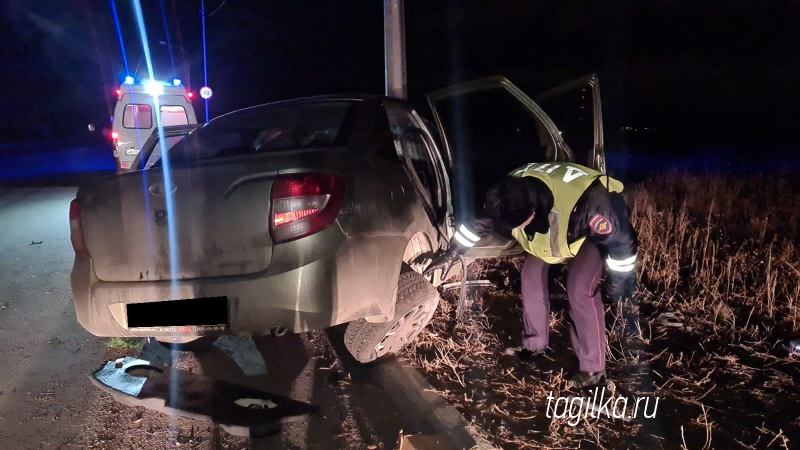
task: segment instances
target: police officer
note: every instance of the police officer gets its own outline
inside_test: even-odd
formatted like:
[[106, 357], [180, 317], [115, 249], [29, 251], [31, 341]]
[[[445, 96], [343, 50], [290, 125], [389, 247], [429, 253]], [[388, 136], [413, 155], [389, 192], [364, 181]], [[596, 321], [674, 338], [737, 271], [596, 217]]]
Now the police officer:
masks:
[[604, 311], [599, 286], [603, 272], [604, 258], [610, 280], [608, 293], [614, 300], [631, 295], [636, 288], [634, 271], [637, 257], [638, 240], [622, 195], [622, 183], [602, 173], [577, 164], [557, 163], [532, 163], [514, 170], [487, 192], [482, 214], [470, 221], [459, 225], [447, 251], [437, 256], [424, 272], [428, 275], [441, 268], [443, 279], [457, 259], [477, 243], [481, 238], [494, 231], [515, 238], [528, 254], [521, 271], [524, 328], [521, 347], [510, 347], [511, 353], [522, 352], [543, 353], [548, 346], [550, 308], [548, 289], [548, 270], [550, 265], [572, 260], [568, 273], [567, 288], [572, 322], [571, 333], [572, 343], [579, 361], [579, 372], [571, 378], [572, 386], [579, 388], [596, 386], [605, 382], [606, 345]]

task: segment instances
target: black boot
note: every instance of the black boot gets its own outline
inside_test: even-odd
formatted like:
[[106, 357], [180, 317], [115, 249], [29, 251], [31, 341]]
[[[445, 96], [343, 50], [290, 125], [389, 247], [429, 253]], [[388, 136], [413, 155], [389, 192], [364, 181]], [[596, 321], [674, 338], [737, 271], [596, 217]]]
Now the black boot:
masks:
[[570, 387], [580, 389], [595, 387], [604, 385], [606, 381], [606, 374], [604, 370], [599, 372], [585, 372], [581, 371], [574, 375], [569, 381]]
[[545, 350], [532, 350], [526, 347], [522, 346], [515, 347], [509, 347], [504, 350], [504, 354], [516, 356], [518, 358], [522, 361], [530, 362], [537, 356], [544, 355]]

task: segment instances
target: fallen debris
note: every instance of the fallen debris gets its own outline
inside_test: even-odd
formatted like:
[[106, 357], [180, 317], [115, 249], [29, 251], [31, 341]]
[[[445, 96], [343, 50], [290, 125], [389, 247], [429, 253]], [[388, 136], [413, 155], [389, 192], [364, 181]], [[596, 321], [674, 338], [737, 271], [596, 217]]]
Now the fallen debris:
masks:
[[118, 402], [131, 406], [140, 406], [169, 415], [176, 415], [218, 424], [230, 434], [241, 436], [262, 436], [273, 433], [280, 428], [280, 423], [318, 412], [319, 408], [314, 405], [298, 401], [282, 396], [217, 379], [160, 365], [156, 366], [147, 361], [127, 356], [118, 360], [107, 361], [101, 368], [89, 376], [94, 385], [113, 396]]
[[680, 320], [676, 314], [671, 312], [666, 312], [660, 314], [655, 321], [659, 324], [663, 326], [677, 328], [681, 328], [685, 326]]

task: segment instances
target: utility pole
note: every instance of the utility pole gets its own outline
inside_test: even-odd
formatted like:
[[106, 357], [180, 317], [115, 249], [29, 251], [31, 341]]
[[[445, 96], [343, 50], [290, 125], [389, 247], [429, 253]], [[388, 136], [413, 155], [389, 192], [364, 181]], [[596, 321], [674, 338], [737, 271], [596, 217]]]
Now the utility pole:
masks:
[[407, 99], [406, 57], [405, 44], [404, 0], [384, 0], [384, 27], [385, 49], [385, 92], [387, 96], [403, 99]]

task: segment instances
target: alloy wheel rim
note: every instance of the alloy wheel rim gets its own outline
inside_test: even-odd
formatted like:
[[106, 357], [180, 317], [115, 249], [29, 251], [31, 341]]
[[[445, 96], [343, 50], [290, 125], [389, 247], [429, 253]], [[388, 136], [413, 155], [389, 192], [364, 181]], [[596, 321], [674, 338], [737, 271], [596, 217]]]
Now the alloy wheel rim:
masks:
[[379, 343], [375, 347], [376, 352], [378, 357], [397, 349], [401, 348], [411, 341], [422, 328], [425, 324], [425, 320], [430, 312], [430, 305], [426, 303], [422, 303], [414, 308], [398, 319], [386, 333]]

